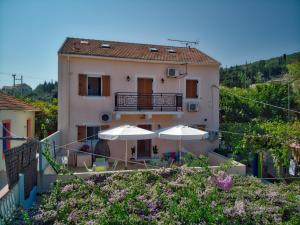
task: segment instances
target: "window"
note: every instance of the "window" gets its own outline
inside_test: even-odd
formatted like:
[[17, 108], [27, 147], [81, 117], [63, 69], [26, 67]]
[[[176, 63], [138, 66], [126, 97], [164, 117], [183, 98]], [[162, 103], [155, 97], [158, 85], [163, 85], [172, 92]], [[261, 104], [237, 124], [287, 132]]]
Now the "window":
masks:
[[186, 80], [186, 98], [198, 98], [198, 80]]
[[28, 137], [32, 137], [32, 128], [31, 119], [27, 119], [26, 124], [27, 131], [26, 136]]
[[78, 125], [77, 128], [77, 140], [80, 142], [85, 142], [87, 140], [97, 140], [98, 138], [98, 133], [99, 131], [103, 131], [107, 129], [109, 129], [109, 125], [93, 126]]
[[87, 140], [94, 140], [98, 139], [99, 126], [88, 126], [87, 129]]
[[149, 48], [150, 52], [158, 52], [158, 49], [153, 47]]
[[171, 49], [166, 50], [170, 53], [176, 53], [176, 50], [172, 49]]
[[104, 43], [102, 43], [101, 46], [101, 48], [110, 48], [110, 44]]
[[95, 76], [89, 76], [86, 74], [79, 74], [78, 83], [78, 94], [81, 96], [110, 96], [110, 77], [109, 75]]
[[97, 77], [88, 77], [88, 96], [101, 96], [101, 78]]

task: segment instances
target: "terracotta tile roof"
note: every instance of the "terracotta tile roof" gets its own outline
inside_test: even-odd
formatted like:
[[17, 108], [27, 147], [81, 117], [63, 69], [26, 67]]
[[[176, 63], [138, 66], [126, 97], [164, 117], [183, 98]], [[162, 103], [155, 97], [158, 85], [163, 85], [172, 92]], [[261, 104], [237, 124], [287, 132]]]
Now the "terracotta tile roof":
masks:
[[0, 92], [0, 110], [14, 110], [31, 111], [40, 111], [39, 109], [32, 106], [22, 101], [17, 99], [17, 98], [7, 95], [2, 92]]
[[[197, 49], [196, 48], [192, 48], [169, 46], [158, 45], [144, 44], [130, 43], [110, 41], [96, 40], [89, 39], [71, 38], [67, 38], [58, 53], [61, 54], [67, 54], [80, 55], [95, 56], [108, 57], [129, 59], [142, 60], [164, 61], [167, 62], [191, 63], [198, 64], [219, 64], [219, 62]], [[104, 48], [100, 46], [103, 44], [109, 44], [111, 48]], [[158, 52], [151, 52], [148, 48], [154, 48], [158, 49]], [[175, 50], [175, 53], [168, 52], [168, 49], [172, 49]]]

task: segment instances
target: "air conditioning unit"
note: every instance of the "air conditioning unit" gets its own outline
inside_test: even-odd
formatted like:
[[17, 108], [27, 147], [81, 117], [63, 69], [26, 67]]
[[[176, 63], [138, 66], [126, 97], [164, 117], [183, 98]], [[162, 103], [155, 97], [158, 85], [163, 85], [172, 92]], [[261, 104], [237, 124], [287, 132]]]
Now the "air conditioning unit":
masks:
[[111, 122], [112, 120], [112, 113], [104, 112], [105, 113], [101, 113], [100, 116], [100, 120], [103, 122]]
[[199, 103], [197, 102], [188, 102], [187, 105], [187, 111], [190, 112], [198, 112], [199, 110]]
[[174, 78], [180, 76], [180, 71], [178, 69], [172, 68], [168, 68], [167, 71], [167, 77], [171, 77]]

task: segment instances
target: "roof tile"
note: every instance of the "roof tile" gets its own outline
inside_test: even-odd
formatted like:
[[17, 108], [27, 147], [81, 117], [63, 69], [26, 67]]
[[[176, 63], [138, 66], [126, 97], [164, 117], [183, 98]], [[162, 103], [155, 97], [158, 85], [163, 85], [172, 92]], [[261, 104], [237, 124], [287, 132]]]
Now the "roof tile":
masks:
[[[67, 38], [63, 45], [58, 53], [61, 54], [68, 54], [79, 55], [96, 56], [107, 57], [120, 58], [142, 60], [147, 60], [171, 62], [187, 63], [204, 64], [219, 64], [219, 62], [197, 49], [195, 48], [191, 48], [170, 46], [158, 45], [142, 44], [121, 42], [109, 41], [87, 39], [73, 38]], [[158, 52], [150, 52], [149, 47], [153, 47], [158, 49]], [[110, 48], [101, 48], [101, 44], [110, 44]], [[171, 49], [170, 48], [174, 49], [177, 53], [171, 53], [166, 50]], [[89, 43], [81, 43], [81, 41], [86, 41]]]
[[7, 95], [2, 92], [0, 92], [0, 110], [14, 110], [31, 111], [40, 111], [39, 109], [32, 106], [31, 105], [24, 102], [14, 97]]

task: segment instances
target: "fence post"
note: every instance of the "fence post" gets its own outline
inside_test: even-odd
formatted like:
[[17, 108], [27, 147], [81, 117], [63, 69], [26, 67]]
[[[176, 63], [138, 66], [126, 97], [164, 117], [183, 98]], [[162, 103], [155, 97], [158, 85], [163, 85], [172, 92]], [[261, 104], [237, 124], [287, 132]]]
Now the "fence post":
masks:
[[19, 199], [20, 205], [22, 205], [23, 207], [25, 199], [24, 188], [24, 174], [21, 174], [20, 172], [19, 177], [19, 183], [18, 181], [19, 189]]

